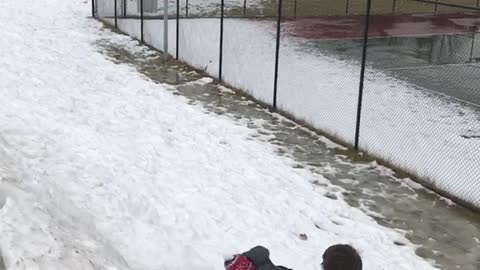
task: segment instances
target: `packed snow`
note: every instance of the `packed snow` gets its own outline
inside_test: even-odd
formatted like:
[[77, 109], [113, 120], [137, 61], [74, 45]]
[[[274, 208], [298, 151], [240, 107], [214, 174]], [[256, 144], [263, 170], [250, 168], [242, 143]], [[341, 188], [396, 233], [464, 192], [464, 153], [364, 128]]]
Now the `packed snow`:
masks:
[[[437, 94], [374, 69], [368, 69], [365, 82], [360, 139], [360, 148], [419, 176], [427, 185], [480, 208], [480, 182], [478, 178], [480, 171], [480, 138], [480, 107]], [[281, 41], [278, 87], [278, 104], [279, 108], [321, 130], [333, 135], [349, 144], [354, 142], [360, 68], [358, 63], [329, 56], [308, 45], [310, 41], [290, 36], [285, 28]], [[224, 32], [223, 81], [244, 91], [267, 104], [273, 103], [276, 22], [264, 20], [225, 19]], [[185, 19], [180, 21], [179, 58], [213, 76], [218, 78], [219, 48], [219, 19]], [[163, 29], [163, 21], [152, 20], [145, 23], [145, 41], [158, 48], [163, 49], [163, 34], [157, 29]], [[118, 28], [134, 37], [140, 37], [138, 20], [121, 19]], [[175, 21], [169, 22], [169, 52], [175, 55]]]
[[[361, 252], [366, 269], [418, 270], [435, 269], [430, 263], [415, 255], [414, 247], [398, 232], [382, 227], [360, 210], [348, 206], [345, 202], [324, 197], [320, 186], [313, 186], [310, 181], [326, 182], [327, 180], [306, 170], [293, 168], [291, 160], [276, 155], [274, 145], [246, 139], [252, 131], [221, 116], [208, 115], [201, 106], [188, 105], [187, 100], [164, 89], [172, 86], [156, 84], [140, 74], [131, 66], [114, 64], [97, 51], [95, 43], [99, 40], [110, 39], [138, 52], [148, 50], [129, 38], [104, 29], [101, 23], [89, 18], [90, 3], [82, 0], [5, 0], [0, 2], [0, 24], [4, 30], [0, 42], [0, 90], [0, 208], [0, 253], [7, 269], [169, 269], [223, 269], [223, 256], [248, 249], [254, 245], [262, 244], [270, 248], [275, 262], [297, 269], [321, 269], [321, 254], [327, 246], [337, 243], [351, 243]], [[308, 234], [308, 241], [299, 240], [299, 234]], [[396, 246], [393, 241], [406, 242], [407, 246]]]

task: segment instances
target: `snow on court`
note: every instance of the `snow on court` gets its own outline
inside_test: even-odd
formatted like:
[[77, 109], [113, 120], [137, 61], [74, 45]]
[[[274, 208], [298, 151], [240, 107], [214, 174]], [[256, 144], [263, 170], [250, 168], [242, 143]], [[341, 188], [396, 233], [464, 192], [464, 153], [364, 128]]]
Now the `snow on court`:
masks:
[[[377, 70], [367, 69], [363, 102], [360, 148], [418, 175], [429, 185], [480, 208], [480, 183], [478, 176], [480, 172], [480, 140], [471, 137], [480, 133], [479, 108], [445, 97], [404, 81], [397, 79]], [[323, 54], [305, 39], [292, 37], [284, 32], [281, 39], [277, 106], [298, 118], [351, 144], [354, 140], [360, 65], [354, 61], [342, 60]], [[261, 20], [225, 19], [224, 31], [223, 81], [244, 91], [267, 104], [272, 104], [274, 79], [273, 72], [274, 63], [276, 25], [274, 21]], [[182, 60], [218, 78], [219, 38], [219, 19], [189, 19], [180, 21], [179, 55]], [[163, 49], [163, 36], [154, 30], [163, 28], [163, 22], [156, 20], [146, 22], [145, 41], [158, 48]], [[138, 20], [124, 20], [119, 20], [119, 28], [132, 36], [138, 37], [140, 29]], [[170, 21], [169, 52], [175, 54], [175, 21]], [[287, 22], [284, 28], [289, 29]]]
[[[298, 269], [320, 269], [321, 254], [328, 245], [341, 242], [354, 244], [363, 256], [366, 269], [433, 269], [432, 265], [415, 255], [413, 245], [397, 246], [394, 241], [409, 243], [401, 234], [381, 226], [361, 211], [350, 207], [344, 202], [323, 197], [318, 189], [310, 184], [311, 180], [328, 181], [305, 170], [293, 169], [290, 160], [275, 155], [273, 146], [246, 138], [252, 131], [220, 116], [207, 115], [202, 107], [187, 105], [186, 99], [171, 94], [161, 85], [153, 83], [129, 66], [114, 64], [97, 52], [95, 42], [102, 38], [128, 45], [133, 50], [145, 50], [128, 38], [103, 29], [100, 23], [88, 18], [90, 4], [82, 0], [5, 0], [0, 3], [0, 21], [3, 28], [0, 49], [0, 103], [0, 253], [7, 269], [168, 269], [223, 269], [222, 255], [245, 250], [259, 243], [270, 247], [274, 261]], [[308, 241], [299, 240], [300, 233], [308, 234]]]

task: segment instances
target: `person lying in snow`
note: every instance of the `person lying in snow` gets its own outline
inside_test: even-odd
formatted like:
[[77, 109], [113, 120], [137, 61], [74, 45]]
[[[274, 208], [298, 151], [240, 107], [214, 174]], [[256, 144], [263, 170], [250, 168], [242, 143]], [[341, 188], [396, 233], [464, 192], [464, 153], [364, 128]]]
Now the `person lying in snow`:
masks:
[[[265, 247], [257, 246], [242, 254], [235, 255], [232, 259], [225, 261], [225, 269], [228, 270], [292, 270], [283, 266], [275, 266], [269, 258], [269, 251]], [[355, 249], [348, 245], [335, 245], [328, 248], [323, 255], [323, 261], [322, 265], [324, 270], [362, 270], [362, 262], [361, 258]]]
[[282, 266], [275, 266], [269, 258], [269, 252], [266, 248], [261, 246], [257, 246], [246, 252], [242, 254], [234, 255], [233, 259], [225, 261], [225, 269], [228, 270], [292, 270]]

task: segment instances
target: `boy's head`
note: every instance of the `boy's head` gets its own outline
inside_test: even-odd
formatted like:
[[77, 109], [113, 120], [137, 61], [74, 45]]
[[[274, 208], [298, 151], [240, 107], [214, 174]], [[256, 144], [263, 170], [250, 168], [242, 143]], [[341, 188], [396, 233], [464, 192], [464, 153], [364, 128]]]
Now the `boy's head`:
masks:
[[362, 262], [361, 258], [357, 252], [354, 248], [348, 245], [335, 245], [328, 248], [323, 255], [323, 270], [362, 270]]

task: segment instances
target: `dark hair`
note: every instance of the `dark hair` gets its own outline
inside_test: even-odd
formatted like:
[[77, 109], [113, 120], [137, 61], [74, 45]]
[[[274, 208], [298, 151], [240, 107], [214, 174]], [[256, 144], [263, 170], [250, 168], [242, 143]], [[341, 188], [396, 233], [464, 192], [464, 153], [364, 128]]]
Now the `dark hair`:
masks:
[[362, 262], [361, 258], [356, 250], [352, 246], [348, 245], [335, 245], [328, 248], [323, 255], [323, 270], [362, 270]]

